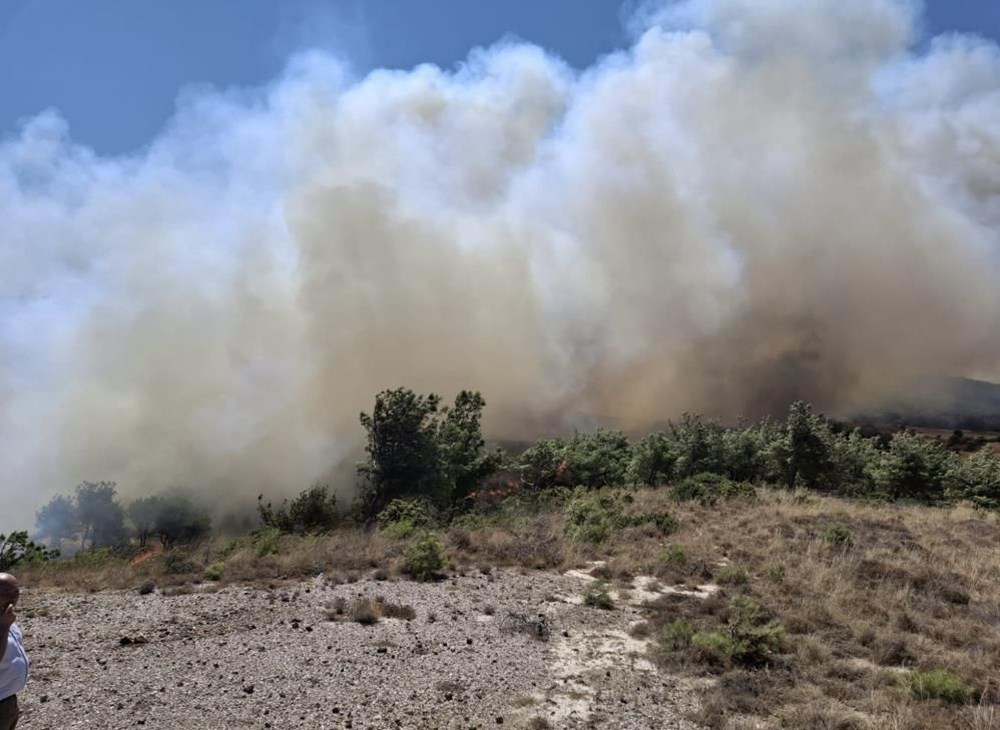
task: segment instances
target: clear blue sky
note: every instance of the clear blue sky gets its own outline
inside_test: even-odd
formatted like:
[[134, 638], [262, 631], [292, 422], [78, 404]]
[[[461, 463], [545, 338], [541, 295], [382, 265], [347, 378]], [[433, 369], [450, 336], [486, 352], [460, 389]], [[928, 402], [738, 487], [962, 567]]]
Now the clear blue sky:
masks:
[[[489, 44], [510, 34], [549, 48], [576, 67], [584, 67], [611, 50], [627, 44], [621, 0], [0, 0], [0, 139], [16, 131], [20, 120], [54, 107], [68, 120], [73, 138], [106, 154], [135, 150], [150, 141], [172, 113], [178, 92], [187, 85], [207, 84], [218, 87], [254, 85], [273, 79], [292, 51], [318, 45], [346, 56], [360, 72], [373, 67], [409, 67], [425, 61], [449, 67], [464, 58], [472, 47]], [[1000, 39], [1000, 0], [927, 0], [927, 29], [930, 36], [955, 29]]]

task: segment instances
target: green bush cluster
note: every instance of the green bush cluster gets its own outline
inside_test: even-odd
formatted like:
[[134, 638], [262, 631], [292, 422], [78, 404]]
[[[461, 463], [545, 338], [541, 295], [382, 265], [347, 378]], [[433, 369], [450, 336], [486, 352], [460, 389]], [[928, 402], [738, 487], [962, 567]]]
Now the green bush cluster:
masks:
[[422, 529], [430, 528], [434, 522], [431, 505], [425, 499], [394, 499], [378, 515], [379, 528], [385, 536], [395, 539], [404, 539], [410, 537]]
[[710, 473], [701, 473], [683, 479], [672, 487], [671, 493], [674, 499], [681, 501], [696, 501], [705, 506], [713, 505], [720, 501], [738, 500], [752, 500], [756, 498], [756, 490], [753, 485], [746, 482], [735, 482], [727, 477], [722, 475]]
[[7, 572], [22, 564], [33, 565], [38, 565], [58, 556], [58, 551], [49, 550], [30, 541], [27, 531], [15, 531], [8, 535], [0, 534], [0, 572]]
[[649, 525], [663, 535], [667, 535], [677, 530], [677, 521], [667, 512], [643, 512], [630, 514], [626, 511], [635, 499], [629, 491], [621, 489], [591, 492], [581, 488], [564, 508], [564, 533], [571, 539], [582, 542], [601, 543], [608, 539], [614, 530], [627, 527]]
[[401, 567], [402, 572], [419, 581], [429, 581], [434, 579], [437, 575], [447, 564], [447, 558], [443, 546], [437, 536], [431, 532], [425, 532], [405, 551]]
[[336, 496], [328, 486], [316, 484], [300, 493], [289, 505], [287, 499], [276, 509], [269, 503], [264, 503], [262, 494], [258, 498], [258, 515], [263, 526], [275, 528], [284, 533], [313, 534], [329, 532], [337, 526], [339, 518]]
[[902, 682], [915, 696], [921, 699], [937, 699], [950, 704], [963, 704], [969, 701], [973, 694], [973, 690], [958, 674], [942, 669], [937, 669], [924, 672], [918, 671], [908, 672], [902, 675]]
[[738, 596], [731, 601], [729, 618], [725, 629], [695, 633], [689, 640], [697, 658], [711, 665], [723, 667], [737, 666], [746, 667], [761, 667], [773, 661], [783, 650], [785, 639], [784, 629], [778, 621], [771, 620], [761, 606], [746, 596]]
[[613, 600], [610, 594], [610, 587], [606, 581], [601, 579], [597, 579], [592, 582], [584, 589], [583, 596], [583, 603], [588, 606], [605, 610], [611, 610], [614, 606]]

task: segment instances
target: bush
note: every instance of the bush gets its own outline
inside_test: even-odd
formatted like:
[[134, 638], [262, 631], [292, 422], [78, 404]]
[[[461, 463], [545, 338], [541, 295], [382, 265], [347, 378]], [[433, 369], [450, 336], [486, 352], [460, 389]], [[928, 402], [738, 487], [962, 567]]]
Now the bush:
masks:
[[621, 493], [613, 491], [604, 491], [597, 493], [580, 494], [567, 505], [564, 514], [564, 532], [570, 539], [583, 542], [598, 543], [604, 542], [610, 535], [613, 529], [621, 524], [625, 498]]
[[720, 567], [715, 573], [714, 577], [716, 582], [720, 585], [724, 585], [741, 586], [749, 583], [749, 576], [746, 568], [740, 565], [726, 565]]
[[823, 535], [824, 541], [833, 546], [843, 548], [848, 548], [854, 545], [853, 533], [847, 526], [840, 524], [836, 524], [827, 528]]
[[387, 526], [381, 529], [382, 535], [390, 539], [399, 540], [410, 538], [421, 529], [410, 520], [401, 520], [401, 521], [389, 523]]
[[678, 522], [673, 516], [666, 512], [652, 512], [626, 517], [628, 523], [635, 526], [649, 525], [653, 527], [663, 536], [667, 536], [678, 530]]
[[881, 459], [874, 468], [875, 482], [880, 490], [884, 491], [891, 499], [905, 499], [933, 503], [945, 498], [945, 486], [954, 470], [953, 464], [959, 458], [951, 453], [939, 442], [927, 439], [907, 430], [893, 435], [888, 450], [881, 454]]
[[407, 521], [420, 528], [430, 527], [433, 523], [430, 504], [424, 499], [394, 499], [378, 514], [378, 521], [380, 526], [384, 527], [396, 522]]
[[730, 607], [730, 613], [725, 630], [718, 630], [695, 633], [691, 640], [696, 657], [709, 664], [721, 667], [739, 666], [751, 668], [767, 665], [784, 647], [784, 629], [778, 622], [770, 620], [766, 612], [757, 604], [748, 598], [740, 596], [732, 600]]
[[622, 432], [599, 430], [589, 434], [576, 433], [565, 449], [563, 466], [564, 478], [568, 484], [579, 485], [592, 489], [608, 486], [618, 486], [625, 483], [632, 456], [631, 446], [627, 438]]
[[192, 573], [196, 572], [197, 566], [186, 554], [172, 550], [164, 553], [160, 559], [164, 573], [176, 575]]
[[282, 531], [276, 527], [262, 527], [254, 531], [251, 536], [252, 543], [256, 556], [260, 558], [279, 553], [282, 535]]
[[666, 433], [657, 432], [648, 435], [635, 444], [631, 463], [629, 467], [629, 481], [634, 484], [638, 484], [651, 487], [660, 485], [667, 482], [673, 478], [675, 466], [678, 457], [672, 441]]
[[48, 550], [43, 546], [37, 545], [28, 539], [28, 531], [15, 531], [8, 535], [0, 534], [0, 572], [6, 572], [21, 564], [36, 565], [47, 561], [59, 555], [57, 550]]
[[723, 442], [722, 442], [724, 430], [720, 424], [715, 421], [704, 419], [700, 416], [685, 413], [679, 422], [670, 426], [670, 437], [676, 457], [674, 468], [674, 476], [681, 479], [703, 473], [723, 474], [726, 469]]
[[676, 501], [696, 501], [705, 506], [710, 506], [721, 500], [725, 501], [738, 499], [751, 500], [756, 498], [756, 489], [750, 483], [735, 482], [724, 476], [711, 473], [702, 473], [684, 479], [673, 487], [671, 494]]
[[687, 620], [683, 618], [679, 618], [664, 626], [659, 637], [660, 643], [664, 648], [673, 651], [679, 651], [687, 649], [690, 645], [694, 636], [693, 628]]
[[405, 551], [402, 567], [404, 573], [419, 581], [428, 581], [434, 579], [439, 571], [443, 569], [447, 563], [447, 558], [440, 540], [432, 533], [426, 532]]
[[205, 570], [204, 577], [207, 580], [216, 582], [222, 580], [225, 569], [223, 563], [216, 562], [211, 565]]
[[611, 597], [608, 583], [603, 580], [595, 580], [586, 587], [583, 594], [583, 603], [588, 606], [605, 610], [611, 610], [614, 605]]
[[991, 449], [982, 449], [967, 459], [952, 460], [948, 478], [948, 496], [955, 499], [967, 499], [979, 507], [995, 510], [1000, 509], [1000, 459]]
[[623, 432], [599, 430], [589, 434], [576, 433], [570, 441], [555, 438], [538, 441], [524, 452], [517, 461], [522, 480], [532, 490], [548, 489], [557, 486], [581, 486], [591, 489], [607, 486], [621, 485], [627, 481], [632, 460], [632, 448]]
[[382, 615], [387, 618], [395, 618], [407, 621], [412, 621], [416, 616], [416, 611], [411, 605], [405, 604], [398, 604], [385, 601], [380, 598], [377, 601], [380, 607]]
[[365, 597], [359, 597], [352, 602], [349, 613], [351, 620], [363, 625], [374, 625], [380, 620], [382, 613], [382, 606], [378, 601]]
[[973, 694], [972, 688], [968, 686], [960, 676], [947, 670], [937, 669], [925, 672], [915, 671], [902, 675], [903, 684], [919, 699], [937, 699], [950, 704], [963, 704], [969, 701]]
[[671, 544], [664, 550], [663, 560], [670, 565], [681, 567], [685, 566], [687, 562], [687, 552], [683, 545]]
[[117, 558], [111, 548], [106, 547], [102, 548], [91, 548], [77, 552], [73, 557], [72, 561], [76, 566], [91, 568], [98, 568], [103, 567], [116, 560]]
[[156, 583], [150, 579], [143, 582], [138, 588], [138, 594], [142, 596], [152, 594], [156, 589]]
[[696, 658], [705, 663], [718, 666], [726, 666], [733, 662], [738, 651], [735, 639], [727, 633], [722, 631], [707, 631], [694, 633], [690, 640], [690, 644], [695, 654]]
[[274, 509], [270, 503], [264, 504], [262, 494], [258, 498], [258, 512], [262, 526], [274, 528], [286, 533], [311, 534], [328, 532], [336, 527], [339, 521], [339, 516], [336, 500], [336, 495], [331, 493], [328, 486], [317, 484], [302, 492], [289, 505], [286, 500], [278, 509]]
[[168, 498], [159, 498], [158, 507], [154, 520], [153, 529], [164, 548], [168, 549], [177, 544], [190, 544], [204, 538], [211, 530], [211, 521], [208, 515], [185, 497], [172, 497]]

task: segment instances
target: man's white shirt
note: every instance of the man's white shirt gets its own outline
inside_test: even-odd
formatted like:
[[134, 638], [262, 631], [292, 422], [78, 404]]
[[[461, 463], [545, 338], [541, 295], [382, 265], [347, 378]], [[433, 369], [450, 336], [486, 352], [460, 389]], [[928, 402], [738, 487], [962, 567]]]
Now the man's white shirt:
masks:
[[9, 631], [6, 651], [0, 662], [0, 701], [20, 692], [24, 689], [27, 681], [30, 663], [23, 646], [23, 635], [17, 624], [13, 624]]

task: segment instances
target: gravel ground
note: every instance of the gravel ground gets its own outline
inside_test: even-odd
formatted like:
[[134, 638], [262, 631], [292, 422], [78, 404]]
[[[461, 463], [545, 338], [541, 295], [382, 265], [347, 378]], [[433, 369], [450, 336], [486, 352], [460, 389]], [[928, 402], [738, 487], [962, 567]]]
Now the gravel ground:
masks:
[[[645, 657], [646, 644], [627, 635], [627, 628], [641, 616], [636, 605], [621, 605], [610, 612], [578, 605], [586, 575], [499, 572], [459, 576], [434, 584], [367, 579], [344, 585], [329, 585], [324, 578], [273, 589], [235, 587], [172, 596], [109, 591], [89, 595], [40, 590], [25, 590], [20, 613], [33, 668], [29, 687], [21, 697], [25, 730], [88, 728], [480, 728], [501, 726], [543, 728], [696, 728], [684, 717], [697, 707], [693, 682], [660, 674]], [[328, 609], [338, 596], [350, 600], [362, 595], [414, 607], [414, 620], [386, 619], [367, 627], [346, 619], [328, 620]], [[548, 641], [531, 635], [540, 614], [549, 633]], [[526, 627], [510, 614], [529, 618]]]

